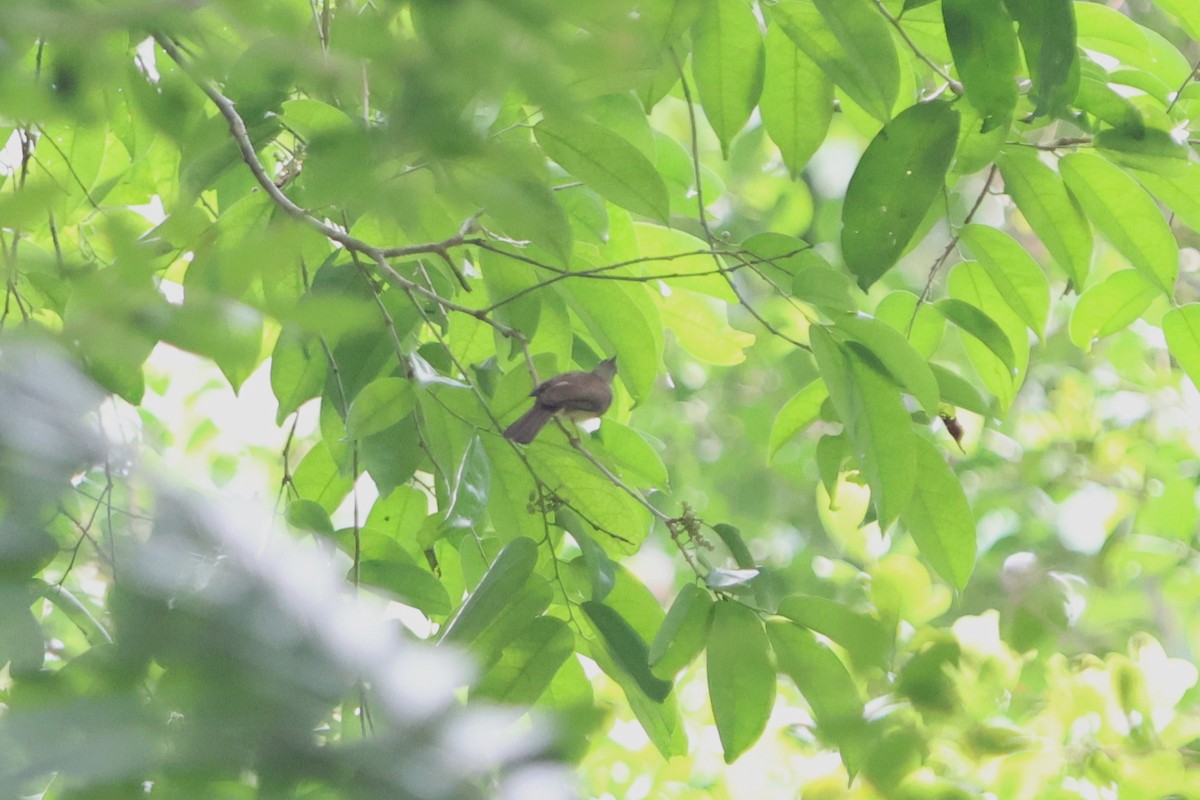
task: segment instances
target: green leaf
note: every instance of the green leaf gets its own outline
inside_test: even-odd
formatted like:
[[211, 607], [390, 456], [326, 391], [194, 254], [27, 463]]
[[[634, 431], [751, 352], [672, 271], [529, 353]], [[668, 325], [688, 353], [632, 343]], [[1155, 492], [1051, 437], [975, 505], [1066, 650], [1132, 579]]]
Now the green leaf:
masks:
[[346, 419], [347, 432], [353, 439], [359, 439], [384, 430], [398, 423], [412, 412], [416, 404], [416, 396], [411, 381], [396, 377], [385, 377], [376, 379], [363, 388], [351, 403]]
[[874, 312], [874, 317], [904, 334], [909, 342], [917, 351], [927, 358], [935, 353], [942, 340], [945, 329], [945, 319], [927, 303], [922, 302], [918, 305], [919, 297], [908, 291], [898, 290], [889, 294], [878, 303]]
[[1018, 36], [1024, 51], [1032, 83], [1032, 95], [1036, 101], [1035, 116], [1060, 113], [1074, 100], [1079, 85], [1080, 73], [1076, 45], [1076, 21], [1073, 3], [1069, 0], [1004, 0], [1009, 12], [1018, 24]]
[[1017, 368], [1016, 357], [1011, 343], [1006, 333], [994, 320], [977, 307], [962, 300], [948, 298], [937, 302], [935, 306], [949, 321], [980, 342], [1000, 360], [1011, 373]]
[[782, 159], [795, 180], [824, 140], [831, 122], [834, 108], [833, 86], [817, 64], [786, 35], [778, 24], [769, 26], [765, 37], [766, 57], [766, 72], [759, 105], [765, 130], [779, 149]]
[[778, 671], [791, 678], [812, 709], [818, 733], [839, 747], [842, 758], [851, 772], [859, 768], [867, 751], [860, 737], [865, 724], [862, 701], [857, 686], [839, 658], [810, 632], [789, 621], [773, 619], [767, 622], [766, 630], [778, 664]]
[[1174, 139], [1167, 131], [1151, 128], [1136, 135], [1122, 130], [1108, 129], [1098, 132], [1094, 138], [1095, 149], [1115, 165], [1134, 172], [1135, 177], [1139, 170], [1170, 178], [1184, 175], [1193, 164], [1189, 160], [1189, 149], [1187, 145]]
[[1163, 317], [1162, 326], [1169, 351], [1195, 385], [1200, 387], [1200, 304], [1192, 303], [1171, 310]]
[[1029, 361], [1030, 348], [1027, 325], [1008, 307], [1007, 300], [980, 264], [967, 261], [956, 265], [950, 274], [947, 284], [950, 297], [968, 304], [975, 309], [988, 309], [986, 315], [1005, 334], [1013, 355], [1012, 365], [999, 356], [975, 335], [961, 336], [963, 346], [971, 363], [988, 388], [1001, 402], [1002, 407], [1008, 408], [1023, 382]]
[[576, 177], [610, 201], [631, 211], [666, 223], [669, 216], [669, 201], [667, 189], [653, 164], [634, 145], [603, 127], [584, 120], [547, 117], [534, 128], [535, 136], [547, 155]]
[[781, 446], [818, 419], [821, 407], [829, 395], [825, 383], [820, 380], [813, 380], [788, 400], [776, 416], [771, 429], [768, 441], [768, 461], [772, 458]]
[[472, 699], [483, 698], [511, 705], [528, 706], [538, 699], [549, 686], [557, 672], [574, 652], [574, 634], [566, 622], [556, 618], [543, 616], [534, 620], [517, 635], [502, 651], [498, 660], [491, 664], [471, 692]]
[[778, 613], [798, 624], [824, 635], [845, 649], [855, 664], [883, 669], [887, 667], [887, 654], [891, 646], [892, 635], [880, 621], [868, 615], [853, 611], [843, 604], [821, 597], [802, 595], [790, 595], [780, 602]]
[[580, 549], [582, 559], [592, 589], [591, 600], [602, 601], [609, 595], [615, 585], [617, 571], [615, 562], [612, 561], [587, 529], [584, 522], [570, 508], [562, 507], [555, 512], [555, 522], [570, 534]]
[[289, 503], [285, 515], [288, 524], [296, 528], [332, 536], [335, 529], [328, 513], [318, 504], [310, 500], [300, 499]]
[[791, 285], [792, 295], [798, 299], [811, 304], [827, 313], [856, 311], [856, 304], [850, 293], [854, 283], [849, 276], [832, 268], [824, 258], [814, 251], [808, 251], [801, 260], [813, 264], [797, 270]]
[[1136, 270], [1121, 270], [1110, 275], [1102, 282], [1089, 288], [1079, 299], [1071, 315], [1069, 329], [1071, 341], [1081, 349], [1090, 350], [1093, 342], [1125, 328], [1140, 316], [1159, 294], [1159, 290]]
[[477, 433], [471, 439], [456, 470], [451, 483], [447, 510], [441, 528], [445, 530], [452, 530], [473, 528], [482, 521], [487, 505], [490, 487], [491, 470], [486, 453]]
[[391, 593], [402, 603], [417, 609], [429, 616], [443, 616], [449, 614], [452, 608], [448, 593], [440, 581], [427, 570], [416, 565], [390, 560], [364, 560], [359, 566], [359, 577], [362, 583], [383, 589]]
[[719, 523], [714, 526], [714, 530], [729, 550], [738, 566], [744, 569], [752, 569], [756, 567], [756, 563], [738, 528], [724, 523]]
[[724, 156], [728, 159], [731, 140], [744, 127], [758, 101], [763, 86], [764, 68], [764, 46], [757, 20], [746, 0], [708, 0], [692, 31], [693, 52], [692, 69], [701, 105], [710, 124], [720, 140]]
[[940, 394], [943, 401], [985, 417], [991, 413], [987, 404], [977, 389], [962, 377], [940, 364], [932, 363], [931, 368], [938, 382]]
[[950, 104], [942, 101], [932, 101], [911, 106], [886, 125], [866, 149], [847, 187], [843, 210], [842, 251], [847, 265], [864, 290], [885, 274], [904, 252], [940, 191], [953, 156], [958, 134], [959, 114]]
[[899, 92], [900, 76], [899, 59], [886, 22], [868, 0], [784, 0], [771, 8], [772, 17], [795, 43], [856, 103], [881, 122], [889, 120]]
[[900, 517], [921, 553], [939, 575], [959, 590], [964, 588], [974, 568], [976, 549], [976, 534], [974, 518], [959, 480], [950, 469], [941, 453], [923, 437], [914, 437], [917, 478], [910, 503]]
[[326, 379], [327, 361], [319, 345], [285, 329], [279, 337], [271, 358], [270, 379], [272, 390], [279, 404], [276, 419], [276, 425], [282, 425], [285, 419], [299, 408], [303, 403], [320, 395]]
[[881, 528], [886, 529], [900, 514], [909, 502], [914, 484], [914, 461], [912, 441], [915, 437], [910, 417], [902, 402], [899, 391], [881, 369], [867, 362], [869, 355], [847, 347], [845, 351], [851, 384], [849, 395], [849, 417], [843, 420], [848, 430], [858, 466], [869, 486]]
[[293, 474], [292, 483], [300, 497], [315, 502], [330, 515], [340, 506], [354, 484], [350, 477], [342, 475], [333, 459], [329, 448], [319, 442], [306, 454]]
[[396, 425], [360, 440], [359, 449], [361, 465], [369, 474], [381, 496], [386, 496], [413, 477], [423, 455], [420, 447], [419, 428], [416, 420], [410, 415]]
[[1089, 270], [1093, 246], [1092, 233], [1087, 221], [1060, 178], [1032, 152], [1021, 148], [1012, 148], [1002, 153], [997, 162], [1005, 184], [1005, 189], [1049, 252], [1079, 290], [1085, 285]]
[[931, 418], [938, 413], [939, 398], [937, 382], [929, 368], [927, 360], [913, 348], [900, 332], [886, 324], [866, 315], [857, 314], [853, 315], [841, 315], [835, 319], [835, 326], [866, 347], [876, 357], [893, 379], [898, 387], [914, 397]]
[[1005, 9], [1002, 0], [942, 0], [942, 11], [946, 34], [967, 99], [983, 116], [982, 132], [986, 132], [996, 127], [1007, 126], [1017, 101], [1016, 75], [1019, 62], [1017, 39], [1012, 22]]
[[1110, 56], [1125, 64], [1154, 75], [1173, 89], [1180, 86], [1189, 77], [1191, 65], [1181, 52], [1163, 36], [1141, 25], [1115, 9], [1098, 4], [1082, 3], [1075, 5], [1079, 44], [1086, 49]]
[[1150, 281], [1160, 287], [1170, 298], [1173, 294], [1179, 267], [1179, 253], [1175, 238], [1153, 199], [1132, 177], [1095, 154], [1078, 152], [1060, 159], [1060, 170], [1067, 185], [1093, 223], [1125, 258]]
[[501, 550], [477, 586], [439, 636], [439, 641], [466, 645], [475, 640], [498, 616], [533, 573], [537, 560], [537, 545], [532, 539], [521, 537], [510, 542]]
[[1191, 0], [1157, 0], [1156, 6], [1170, 14], [1175, 16], [1180, 26], [1184, 28], [1192, 39], [1200, 40], [1200, 6], [1195, 5]]
[[1044, 338], [1049, 309], [1049, 284], [1040, 267], [1018, 242], [1002, 230], [979, 224], [969, 224], [960, 230], [960, 239], [983, 267], [1011, 308], [1040, 338]]
[[642, 638], [620, 614], [605, 604], [590, 600], [582, 603], [581, 607], [601, 637], [606, 651], [610, 656], [650, 699], [660, 703], [665, 700], [673, 687], [671, 682], [657, 677], [651, 672], [648, 661], [648, 647]]
[[754, 611], [736, 602], [729, 601], [715, 604], [707, 642], [707, 674], [709, 694], [714, 720], [723, 749], [725, 762], [732, 763], [759, 739], [765, 728], [774, 704], [776, 684], [774, 669], [771, 662], [770, 645], [762, 622]]
[[1140, 137], [1145, 131], [1145, 124], [1136, 106], [1128, 99], [1109, 86], [1106, 73], [1101, 77], [1095, 77], [1086, 74], [1082, 77], [1078, 94], [1074, 104], [1082, 111], [1089, 114], [1123, 132], [1127, 131]]
[[1141, 170], [1131, 170], [1132, 174], [1172, 212], [1189, 227], [1200, 232], [1200, 164], [1188, 161], [1184, 163], [1177, 174], [1169, 175], [1158, 174]]
[[648, 658], [655, 674], [664, 678], [671, 678], [694, 660], [704, 648], [706, 644], [713, 601], [710, 593], [693, 583], [688, 583], [680, 590], [650, 646]]

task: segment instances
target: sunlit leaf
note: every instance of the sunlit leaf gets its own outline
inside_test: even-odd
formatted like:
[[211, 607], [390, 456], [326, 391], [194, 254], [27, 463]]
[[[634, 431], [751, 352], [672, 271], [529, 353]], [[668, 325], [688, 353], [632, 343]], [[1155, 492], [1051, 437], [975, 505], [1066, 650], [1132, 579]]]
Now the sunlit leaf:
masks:
[[975, 566], [976, 538], [974, 518], [959, 480], [949, 468], [942, 454], [923, 437], [914, 437], [917, 476], [911, 501], [900, 517], [923, 555], [941, 577], [960, 590], [965, 587]]
[[795, 179], [824, 139], [832, 118], [834, 108], [832, 84], [817, 64], [784, 33], [777, 23], [769, 27], [765, 38], [766, 52], [766, 70], [762, 94], [759, 104], [765, 129], [779, 149], [784, 162]]
[[1137, 270], [1121, 270], [1110, 275], [1102, 282], [1091, 287], [1082, 294], [1071, 315], [1069, 330], [1071, 340], [1079, 347], [1089, 351], [1095, 339], [1102, 338], [1125, 328], [1142, 314], [1160, 292]]
[[706, 4], [692, 31], [693, 53], [692, 69], [701, 106], [721, 143], [723, 153], [728, 157], [730, 144], [733, 138], [745, 125], [758, 101], [763, 86], [764, 64], [764, 45], [757, 21], [749, 5], [743, 0], [706, 0]]
[[941, 0], [947, 38], [968, 100], [983, 116], [983, 132], [1007, 124], [1017, 101], [1016, 74], [1019, 62], [1017, 39], [1012, 22], [1001, 0]]
[[1079, 290], [1084, 286], [1089, 272], [1093, 245], [1090, 226], [1058, 175], [1038, 159], [1036, 154], [1020, 148], [1012, 148], [1005, 151], [997, 162], [1004, 180], [1005, 189], [1047, 249]]
[[1172, 355], [1195, 385], [1200, 386], [1200, 304], [1192, 303], [1171, 310], [1163, 317], [1162, 326], [1168, 347]]
[[1154, 201], [1134, 179], [1102, 158], [1090, 153], [1073, 153], [1060, 160], [1060, 170], [1067, 185], [1095, 226], [1134, 267], [1169, 296], [1173, 294], [1179, 267], [1179, 252], [1174, 236]]
[[719, 603], [714, 607], [707, 642], [707, 672], [709, 696], [726, 763], [732, 763], [761, 737], [775, 700], [775, 676], [770, 654], [770, 646], [762, 622], [754, 611], [738, 603], [730, 601]]
[[893, 266], [907, 247], [941, 188], [953, 156], [958, 134], [959, 115], [949, 103], [932, 101], [911, 106], [885, 126], [865, 151], [847, 187], [843, 215], [842, 247], [844, 260], [865, 290]]
[[669, 213], [667, 190], [652, 163], [630, 143], [600, 125], [583, 120], [548, 118], [536, 125], [535, 134], [546, 153], [568, 171], [609, 200], [634, 212], [665, 222]]
[[889, 120], [899, 91], [899, 60], [886, 23], [868, 0], [849, 0], [842, 2], [807, 0], [785, 0], [772, 7], [772, 15], [787, 34], [830, 78], [867, 112], [882, 122]]

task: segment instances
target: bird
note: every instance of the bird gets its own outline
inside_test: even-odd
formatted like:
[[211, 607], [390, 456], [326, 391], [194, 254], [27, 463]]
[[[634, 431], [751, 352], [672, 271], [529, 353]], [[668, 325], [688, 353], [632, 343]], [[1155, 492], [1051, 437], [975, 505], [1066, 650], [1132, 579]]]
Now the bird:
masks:
[[613, 397], [611, 382], [616, 373], [616, 356], [601, 361], [592, 371], [575, 371], [563, 373], [540, 383], [529, 395], [535, 398], [533, 407], [506, 429], [502, 434], [507, 438], [520, 444], [529, 444], [553, 416], [560, 413], [573, 421], [578, 421], [600, 416], [610, 407]]

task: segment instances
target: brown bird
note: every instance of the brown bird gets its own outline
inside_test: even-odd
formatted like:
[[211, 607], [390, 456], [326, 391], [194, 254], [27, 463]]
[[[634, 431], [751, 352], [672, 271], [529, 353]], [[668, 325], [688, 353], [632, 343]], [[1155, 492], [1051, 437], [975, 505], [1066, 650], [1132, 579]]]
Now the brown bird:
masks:
[[579, 371], [568, 372], [548, 379], [537, 386], [531, 393], [535, 400], [533, 407], [504, 431], [504, 436], [518, 443], [529, 444], [554, 415], [560, 413], [574, 421], [578, 421], [600, 416], [610, 407], [613, 397], [611, 382], [616, 373], [616, 356], [600, 362], [591, 372]]

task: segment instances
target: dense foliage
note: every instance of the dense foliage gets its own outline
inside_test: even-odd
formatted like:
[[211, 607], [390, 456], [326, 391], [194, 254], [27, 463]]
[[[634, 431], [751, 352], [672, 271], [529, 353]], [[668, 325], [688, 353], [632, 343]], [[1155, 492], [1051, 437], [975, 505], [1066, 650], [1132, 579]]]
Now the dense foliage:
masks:
[[[12, 796], [446, 797], [562, 791], [566, 764], [585, 795], [787, 797], [1198, 797], [1195, 641], [1200, 321], [1200, 173], [1191, 132], [1200, 117], [1200, 7], [1190, 0], [1102, 3], [1083, 0], [488, 0], [175, 2], [26, 0], [0, 9], [0, 240], [6, 288], [0, 319], [0, 663], [0, 790]], [[527, 448], [501, 437], [540, 379], [617, 356], [616, 401], [595, 432], [553, 422]], [[245, 403], [269, 389], [278, 447], [219, 450], [204, 398], [232, 390]], [[260, 494], [280, 486], [275, 523], [223, 498], [251, 480]], [[224, 379], [163, 402], [208, 364]]]

